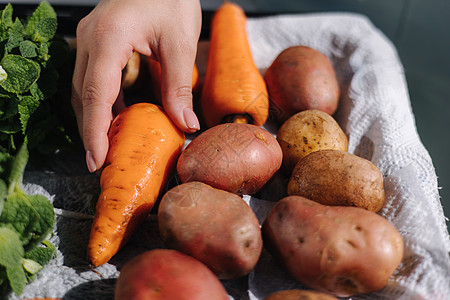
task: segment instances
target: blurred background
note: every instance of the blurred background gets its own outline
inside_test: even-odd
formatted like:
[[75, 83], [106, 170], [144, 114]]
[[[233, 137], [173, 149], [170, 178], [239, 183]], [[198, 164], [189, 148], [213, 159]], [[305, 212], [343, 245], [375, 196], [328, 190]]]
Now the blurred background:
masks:
[[[409, 90], [411, 103], [415, 118], [418, 132], [434, 163], [440, 189], [440, 193], [445, 215], [450, 217], [450, 157], [448, 153], [450, 146], [450, 134], [446, 132], [450, 127], [450, 0], [234, 0], [251, 16], [286, 13], [337, 12], [352, 12], [365, 15], [389, 38], [396, 47], [404, 68]], [[60, 30], [67, 34], [73, 34], [78, 20], [87, 14], [97, 4], [99, 0], [48, 0], [58, 12]], [[14, 5], [15, 14], [26, 14], [34, 9], [39, 0], [26, 0], [6, 1], [0, 0], [0, 7], [9, 2]], [[201, 0], [205, 27], [213, 12], [224, 0]], [[450, 223], [447, 219], [447, 225], [450, 229]]]

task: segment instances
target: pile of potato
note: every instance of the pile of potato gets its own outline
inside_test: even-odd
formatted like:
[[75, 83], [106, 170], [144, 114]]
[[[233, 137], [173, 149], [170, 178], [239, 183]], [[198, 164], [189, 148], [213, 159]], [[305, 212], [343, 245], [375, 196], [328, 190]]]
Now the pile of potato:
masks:
[[[402, 237], [393, 225], [377, 213], [383, 206], [385, 199], [382, 173], [372, 162], [348, 152], [348, 138], [332, 116], [338, 106], [339, 86], [332, 65], [324, 55], [313, 49], [297, 45], [280, 53], [266, 73], [265, 78], [271, 101], [278, 111], [277, 117], [281, 125], [275, 137], [264, 128], [250, 124], [230, 123], [214, 126], [201, 133], [188, 145], [178, 159], [177, 174], [181, 183], [167, 192], [162, 198], [158, 210], [159, 233], [169, 249], [152, 250], [133, 259], [121, 270], [116, 289], [116, 299], [143, 299], [150, 294], [156, 299], [227, 299], [227, 294], [219, 279], [233, 279], [245, 276], [254, 269], [264, 246], [292, 277], [312, 290], [279, 291], [265, 299], [333, 299], [377, 291], [384, 287], [403, 257], [404, 246]], [[284, 175], [286, 196], [279, 200], [261, 225], [249, 205], [242, 199], [242, 195], [256, 195], [276, 174]]]

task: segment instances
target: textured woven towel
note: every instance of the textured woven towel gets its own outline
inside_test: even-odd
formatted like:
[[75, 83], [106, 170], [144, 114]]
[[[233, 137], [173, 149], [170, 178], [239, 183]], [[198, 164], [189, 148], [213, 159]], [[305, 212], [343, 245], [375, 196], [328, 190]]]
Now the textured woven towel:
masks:
[[[406, 251], [404, 260], [385, 288], [377, 293], [355, 297], [351, 299], [450, 299], [450, 262], [449, 258], [450, 242], [439, 197], [437, 180], [431, 158], [421, 142], [416, 130], [403, 69], [394, 47], [367, 18], [354, 14], [329, 13], [272, 17], [249, 20], [247, 30], [254, 59], [262, 73], [282, 50], [289, 46], [301, 44], [315, 48], [328, 56], [336, 68], [343, 94], [336, 118], [349, 138], [349, 151], [370, 160], [378, 166], [385, 176], [387, 203], [380, 213], [395, 225], [405, 239]], [[112, 299], [115, 281], [123, 264], [130, 258], [148, 249], [164, 247], [159, 235], [155, 216], [151, 215], [128, 245], [108, 263], [92, 271], [84, 258], [92, 217], [89, 209], [91, 201], [99, 192], [98, 177], [85, 172], [83, 157], [61, 155], [53, 160], [48, 170], [40, 172], [28, 172], [25, 177], [29, 191], [46, 194], [52, 199], [58, 215], [53, 240], [58, 249], [57, 257], [40, 272], [36, 280], [27, 286], [21, 298], [44, 297], [58, 297], [66, 299]], [[302, 287], [279, 268], [271, 256], [264, 251], [256, 268], [248, 277], [237, 280], [223, 282], [232, 299], [262, 299], [270, 293], [280, 289]], [[262, 222], [277, 198], [276, 188], [262, 193], [260, 199], [244, 197]], [[18, 299], [13, 294], [8, 299]]]

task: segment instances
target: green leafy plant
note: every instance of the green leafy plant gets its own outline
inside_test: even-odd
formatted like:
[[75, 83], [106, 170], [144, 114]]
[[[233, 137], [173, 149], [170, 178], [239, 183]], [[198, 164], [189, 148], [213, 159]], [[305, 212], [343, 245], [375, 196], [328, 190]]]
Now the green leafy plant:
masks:
[[47, 154], [71, 143], [62, 119], [67, 119], [75, 123], [68, 113], [67, 105], [70, 94], [71, 71], [68, 62], [70, 54], [67, 42], [57, 35], [57, 17], [53, 8], [46, 2], [42, 2], [27, 20], [13, 19], [13, 7], [8, 3], [0, 13], [0, 295], [4, 295], [12, 291], [18, 296], [22, 293], [27, 283], [33, 280], [36, 274], [54, 257], [56, 250], [54, 246], [48, 239], [55, 224], [55, 216], [52, 203], [43, 195], [28, 195], [22, 188], [22, 178], [30, 156], [31, 149], [38, 153]]
[[16, 157], [6, 153], [0, 153], [0, 294], [5, 294], [11, 290], [18, 296], [22, 293], [27, 283], [33, 280], [36, 274], [52, 259], [56, 252], [55, 246], [47, 240], [51, 233], [55, 223], [55, 215], [52, 204], [44, 195], [27, 195], [21, 186], [23, 174], [28, 160], [28, 152], [26, 142], [18, 151]]
[[43, 152], [53, 151], [64, 143], [70, 140], [59, 115], [62, 102], [66, 102], [70, 94], [70, 78], [67, 78], [69, 51], [68, 43], [61, 37], [57, 36], [57, 16], [51, 5], [44, 1], [39, 5], [28, 19], [23, 21], [18, 18], [13, 19], [13, 7], [8, 3], [0, 13], [0, 151], [12, 153], [17, 150], [17, 146], [22, 144], [26, 136], [28, 140], [28, 147], [30, 151], [36, 148]]

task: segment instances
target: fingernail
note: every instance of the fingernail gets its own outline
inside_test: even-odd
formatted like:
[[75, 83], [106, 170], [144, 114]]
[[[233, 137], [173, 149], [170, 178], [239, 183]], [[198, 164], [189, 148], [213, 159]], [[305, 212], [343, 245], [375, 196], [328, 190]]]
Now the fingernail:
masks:
[[196, 115], [192, 109], [186, 107], [183, 111], [183, 116], [187, 127], [193, 132], [200, 129], [200, 127], [198, 119]]
[[88, 169], [91, 173], [95, 172], [97, 168], [96, 165], [95, 160], [91, 152], [89, 151], [87, 151], [86, 154], [86, 161]]

